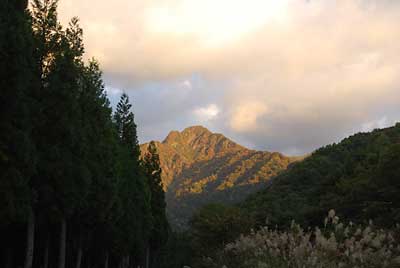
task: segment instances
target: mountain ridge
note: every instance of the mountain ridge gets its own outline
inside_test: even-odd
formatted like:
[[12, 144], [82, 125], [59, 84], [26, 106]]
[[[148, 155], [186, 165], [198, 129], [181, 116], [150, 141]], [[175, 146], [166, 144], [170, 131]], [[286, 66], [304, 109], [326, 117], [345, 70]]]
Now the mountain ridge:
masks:
[[[214, 202], [229, 203], [235, 203], [243, 200], [250, 194], [262, 189], [268, 180], [287, 168], [295, 159], [277, 152], [273, 152], [252, 150], [238, 144], [219, 133], [214, 133], [202, 126], [190, 126], [181, 131], [171, 131], [162, 142], [156, 141], [155, 143], [160, 156], [161, 167], [163, 171], [162, 176], [163, 186], [166, 193], [167, 209], [170, 220], [174, 226], [184, 227], [195, 210], [205, 204]], [[142, 154], [146, 153], [147, 143], [141, 145]]]

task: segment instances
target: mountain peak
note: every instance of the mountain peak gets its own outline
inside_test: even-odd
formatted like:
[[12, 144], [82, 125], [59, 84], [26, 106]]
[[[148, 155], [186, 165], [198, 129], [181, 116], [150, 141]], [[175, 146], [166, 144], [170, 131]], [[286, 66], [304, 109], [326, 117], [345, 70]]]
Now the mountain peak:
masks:
[[197, 158], [211, 158], [218, 154], [223, 153], [223, 154], [246, 149], [232, 141], [223, 135], [218, 133], [214, 133], [202, 126], [198, 125], [185, 128], [183, 131], [171, 131], [168, 135], [163, 142], [164, 145], [174, 148], [187, 157], [193, 160]]
[[203, 126], [198, 125], [196, 126], [191, 126], [186, 128], [182, 131], [181, 132], [174, 130], [170, 132], [164, 140], [163, 143], [166, 144], [172, 144], [181, 143], [179, 144], [186, 143], [190, 143], [192, 140], [204, 135], [208, 136], [213, 134], [213, 133]]
[[208, 129], [200, 125], [195, 125], [197, 126], [191, 126], [184, 129], [181, 133], [182, 134], [196, 134], [200, 135], [205, 133], [212, 134]]

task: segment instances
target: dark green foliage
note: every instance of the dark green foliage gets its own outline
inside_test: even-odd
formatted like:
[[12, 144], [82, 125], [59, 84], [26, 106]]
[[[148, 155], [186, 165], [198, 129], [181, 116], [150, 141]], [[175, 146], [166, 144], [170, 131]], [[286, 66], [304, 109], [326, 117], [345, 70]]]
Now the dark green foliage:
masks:
[[341, 215], [354, 221], [366, 221], [373, 218], [376, 224], [390, 226], [399, 221], [400, 203], [399, 195], [400, 185], [400, 123], [393, 127], [374, 131], [370, 133], [360, 133], [345, 139], [340, 143], [327, 146], [318, 150], [305, 160], [296, 164], [291, 168], [274, 179], [267, 189], [249, 198], [242, 207], [256, 218], [260, 224], [267, 218], [273, 223], [281, 226], [292, 219], [307, 225], [316, 224], [321, 224], [320, 220], [326, 211], [333, 208]]
[[34, 75], [33, 44], [33, 38], [28, 15], [25, 11], [25, 1], [1, 1], [0, 8], [0, 113], [0, 216], [2, 220], [0, 226], [15, 221], [26, 219], [27, 210], [31, 205], [35, 196], [30, 187], [30, 179], [35, 167], [35, 149], [31, 137], [32, 126], [30, 120], [33, 105], [30, 92], [36, 84]]
[[[32, 258], [26, 256], [31, 256], [33, 241], [32, 232], [25, 236], [26, 227], [28, 222], [31, 230], [34, 225], [32, 210], [37, 198], [36, 191], [32, 187], [32, 177], [35, 171], [37, 158], [35, 144], [32, 138], [32, 114], [35, 110], [36, 106], [31, 94], [38, 84], [35, 74], [34, 45], [29, 14], [25, 11], [26, 1], [5, 0], [0, 2], [0, 235], [2, 242], [0, 246], [0, 250], [15, 258], [8, 258], [7, 263], [17, 265], [28, 264], [24, 266], [29, 268]], [[19, 232], [25, 235], [18, 236], [24, 243], [17, 243], [14, 236]], [[6, 263], [0, 260], [0, 267]]]
[[163, 248], [162, 253], [161, 259], [159, 267], [166, 268], [170, 268], [183, 267], [192, 264], [192, 260], [194, 255], [195, 255], [192, 247], [190, 234], [187, 232], [170, 232], [166, 246]]
[[114, 119], [118, 134], [122, 142], [126, 147], [130, 149], [132, 154], [135, 159], [139, 159], [140, 155], [140, 149], [137, 137], [136, 125], [134, 121], [134, 116], [131, 110], [132, 104], [130, 104], [128, 96], [124, 93], [122, 95], [117, 107], [116, 111], [114, 115]]
[[[32, 0], [31, 15], [26, 10], [27, 1], [6, 1], [0, 3], [0, 84], [1, 88], [0, 133], [0, 232], [2, 238], [0, 267], [71, 267], [135, 267], [145, 265], [145, 254], [149, 242], [168, 230], [160, 228], [158, 234], [154, 229], [165, 216], [165, 205], [160, 192], [151, 199], [151, 189], [154, 177], [148, 177], [139, 159], [140, 151], [138, 144], [136, 126], [128, 97], [124, 94], [114, 116], [106, 95], [98, 63], [94, 59], [85, 64], [83, 57], [84, 49], [82, 31], [77, 18], [73, 18], [67, 28], [63, 29], [57, 18], [57, 0]], [[152, 202], [161, 205], [156, 209], [152, 210]], [[165, 235], [160, 241], [166, 241]]]
[[[190, 225], [190, 232], [192, 245], [195, 258], [201, 259], [204, 256], [214, 256], [218, 249], [229, 243], [234, 241], [241, 234], [245, 234], [250, 231], [253, 225], [251, 218], [249, 218], [237, 207], [218, 204], [209, 204], [200, 209], [191, 220]], [[195, 259], [193, 263], [198, 263]]]
[[169, 268], [183, 267], [186, 266], [197, 268], [204, 267], [208, 267], [206, 257], [217, 258], [218, 251], [225, 245], [233, 241], [242, 234], [248, 234], [255, 223], [242, 210], [237, 207], [220, 204], [209, 204], [198, 210], [190, 221], [190, 229], [184, 232], [170, 233], [166, 248], [162, 257], [162, 267]]
[[118, 170], [120, 178], [118, 184], [118, 201], [116, 208], [120, 215], [116, 215], [117, 221], [117, 236], [119, 240], [117, 250], [129, 257], [130, 249], [133, 249], [139, 257], [138, 261], [143, 262], [149, 234], [151, 231], [151, 207], [150, 203], [151, 195], [147, 179], [139, 161], [140, 149], [138, 143], [136, 125], [134, 121], [134, 116], [131, 110], [131, 106], [127, 95], [123, 94], [113, 117], [116, 131], [119, 138], [120, 147], [117, 154], [119, 159], [119, 163]]
[[153, 217], [152, 218], [152, 227], [149, 242], [149, 253], [152, 260], [151, 267], [155, 267], [156, 264], [160, 264], [159, 259], [155, 259], [156, 255], [160, 255], [160, 251], [165, 245], [168, 239], [169, 227], [166, 215], [166, 211], [165, 194], [163, 188], [161, 177], [161, 173], [160, 160], [155, 143], [153, 141], [149, 143], [143, 161], [143, 165], [146, 175], [147, 176], [151, 194], [151, 209]]

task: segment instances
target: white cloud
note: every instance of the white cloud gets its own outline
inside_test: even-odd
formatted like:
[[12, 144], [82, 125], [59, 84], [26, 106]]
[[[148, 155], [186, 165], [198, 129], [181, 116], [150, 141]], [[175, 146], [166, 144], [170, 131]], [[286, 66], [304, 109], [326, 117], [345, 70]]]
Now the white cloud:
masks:
[[108, 87], [106, 87], [106, 91], [108, 95], [121, 95], [123, 92], [120, 88]]
[[188, 80], [184, 80], [181, 84], [181, 86], [188, 89], [192, 89], [192, 83]]
[[220, 110], [216, 104], [210, 104], [209, 106], [197, 108], [193, 111], [196, 117], [202, 122], [211, 120], [216, 118], [220, 112]]
[[395, 122], [391, 120], [390, 120], [385, 116], [384, 116], [379, 119], [370, 121], [363, 124], [362, 125], [362, 131], [366, 132], [369, 131], [376, 129], [388, 127], [395, 124]]

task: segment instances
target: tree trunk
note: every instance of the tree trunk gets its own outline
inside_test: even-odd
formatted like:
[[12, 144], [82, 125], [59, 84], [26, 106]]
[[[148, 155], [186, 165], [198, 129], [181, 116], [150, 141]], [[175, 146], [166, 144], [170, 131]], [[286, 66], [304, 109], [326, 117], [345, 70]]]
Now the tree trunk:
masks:
[[151, 253], [150, 266], [150, 268], [153, 267], [158, 267], [159, 265], [157, 257], [159, 256], [159, 249], [155, 249], [157, 250], [153, 250]]
[[46, 239], [45, 245], [44, 260], [43, 259], [44, 263], [44, 264], [43, 268], [48, 268], [49, 266], [49, 255], [50, 239], [50, 235], [48, 232]]
[[150, 262], [149, 264], [150, 260], [150, 246], [147, 246], [146, 251], [146, 268], [149, 268], [150, 266]]
[[128, 268], [129, 266], [129, 258], [128, 260], [129, 257], [128, 256], [124, 256], [122, 260], [122, 268]]
[[124, 268], [124, 262], [125, 258], [123, 256], [120, 261], [119, 268]]
[[76, 268], [80, 268], [81, 266], [82, 257], [83, 253], [82, 244], [82, 236], [80, 233], [79, 235], [78, 248], [77, 257]]
[[104, 268], [108, 268], [109, 264], [109, 255], [108, 250], [105, 255], [105, 263]]
[[12, 246], [11, 246], [7, 249], [6, 253], [6, 257], [5, 255], [6, 259], [5, 268], [12, 268], [13, 266], [14, 252]]
[[66, 250], [66, 234], [67, 224], [65, 218], [62, 219], [61, 228], [60, 238], [59, 259], [59, 263], [58, 268], [65, 268]]
[[28, 219], [27, 228], [27, 237], [26, 254], [24, 268], [32, 268], [33, 259], [34, 251], [34, 244], [35, 224], [35, 216], [32, 208], [30, 208]]

